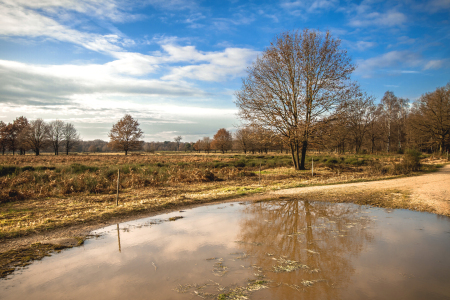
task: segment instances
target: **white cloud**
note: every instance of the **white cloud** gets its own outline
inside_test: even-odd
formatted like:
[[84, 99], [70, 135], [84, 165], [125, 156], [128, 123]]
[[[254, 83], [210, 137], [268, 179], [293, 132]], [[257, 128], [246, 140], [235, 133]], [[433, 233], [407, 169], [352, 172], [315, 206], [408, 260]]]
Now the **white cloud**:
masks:
[[434, 60], [426, 60], [419, 54], [409, 51], [392, 51], [382, 55], [363, 60], [357, 60], [358, 67], [354, 73], [366, 78], [374, 76], [376, 74], [382, 75], [383, 74], [388, 75], [411, 74], [417, 74], [421, 72], [421, 70], [429, 70], [442, 68], [448, 66], [448, 59]]
[[421, 57], [417, 54], [409, 51], [392, 51], [382, 55], [364, 60], [357, 60], [357, 64], [358, 66], [355, 72], [355, 74], [361, 75], [363, 77], [370, 77], [377, 73], [398, 73], [398, 71], [393, 71], [396, 67], [411, 68], [418, 67], [422, 65], [423, 61]]
[[444, 66], [447, 62], [447, 61], [443, 59], [441, 60], [431, 60], [426, 63], [423, 69], [425, 70], [429, 70], [438, 69], [444, 67]]
[[185, 78], [206, 81], [222, 81], [229, 77], [234, 77], [242, 75], [249, 64], [255, 59], [259, 52], [253, 50], [240, 48], [227, 48], [222, 52], [209, 52], [203, 53], [190, 46], [186, 47], [180, 47], [173, 45], [166, 45], [162, 47], [170, 54], [170, 59], [178, 59], [183, 58], [187, 60], [200, 62], [205, 61], [209, 63], [205, 64], [200, 64], [177, 67], [173, 67], [170, 74], [163, 76], [162, 79], [167, 80], [179, 80]]
[[121, 37], [114, 35], [103, 35], [81, 32], [60, 24], [52, 19], [36, 12], [18, 5], [0, 2], [0, 36], [39, 37], [47, 37], [64, 42], [68, 42], [82, 46], [93, 51], [104, 52], [108, 53], [122, 50], [118, 44], [122, 44]]
[[295, 12], [304, 11], [309, 13], [313, 13], [325, 10], [328, 10], [338, 5], [339, 1], [335, 0], [311, 0], [307, 1], [297, 0], [295, 1], [283, 1], [281, 4], [282, 7], [290, 11], [291, 12]]
[[7, 6], [27, 8], [31, 10], [36, 10], [38, 9], [48, 14], [58, 17], [58, 15], [64, 14], [68, 11], [73, 11], [84, 14], [94, 16], [101, 19], [107, 19], [116, 22], [123, 22], [135, 18], [136, 16], [129, 14], [122, 9], [125, 7], [130, 7], [128, 1], [112, 0], [41, 0], [37, 1], [21, 0], [2, 0], [1, 3]]
[[182, 96], [189, 97], [206, 95], [201, 89], [194, 88], [182, 82], [165, 81], [153, 79], [141, 79], [123, 76], [122, 74], [127, 72], [136, 74], [135, 68], [126, 69], [116, 73], [116, 66], [109, 63], [102, 65], [49, 65], [45, 66], [33, 65], [10, 61], [0, 60], [0, 86], [1, 102], [18, 102], [39, 104], [58, 103], [67, 103], [69, 98], [75, 95], [100, 94], [104, 93], [119, 94], [137, 94], [151, 96]]
[[380, 26], [385, 27], [389, 27], [400, 26], [407, 22], [407, 16], [400, 12], [393, 10], [391, 10], [385, 13], [375, 12], [366, 13], [366, 12], [358, 14], [358, 15], [350, 19], [349, 25], [355, 27]]
[[375, 44], [377, 43], [373, 42], [359, 41], [355, 44], [355, 48], [359, 50], [359, 51], [363, 51], [365, 50], [373, 47], [377, 45]]

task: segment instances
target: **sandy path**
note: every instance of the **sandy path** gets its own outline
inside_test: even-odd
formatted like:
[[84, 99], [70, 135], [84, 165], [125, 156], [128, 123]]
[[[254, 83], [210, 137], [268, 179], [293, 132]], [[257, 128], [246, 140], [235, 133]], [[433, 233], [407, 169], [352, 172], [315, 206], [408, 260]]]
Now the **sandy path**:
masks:
[[345, 191], [346, 193], [354, 191], [379, 191], [389, 189], [396, 189], [410, 193], [413, 202], [423, 203], [432, 207], [440, 214], [445, 215], [450, 215], [450, 165], [446, 165], [437, 172], [419, 176], [379, 181], [321, 186], [295, 188], [277, 191], [269, 194], [278, 196], [287, 195], [291, 196], [310, 193], [328, 191], [335, 191], [333, 192]]

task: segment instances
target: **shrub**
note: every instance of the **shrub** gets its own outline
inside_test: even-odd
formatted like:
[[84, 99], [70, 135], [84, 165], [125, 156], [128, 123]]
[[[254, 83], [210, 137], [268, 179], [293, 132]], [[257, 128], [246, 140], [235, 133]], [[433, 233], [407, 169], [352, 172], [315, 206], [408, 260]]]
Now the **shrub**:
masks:
[[71, 164], [69, 168], [70, 168], [70, 172], [74, 174], [78, 174], [83, 173], [87, 171], [94, 172], [98, 170], [100, 168], [96, 167], [92, 167], [84, 165], [78, 163], [75, 163]]
[[403, 161], [401, 163], [407, 170], [414, 171], [418, 171], [420, 168], [420, 164], [421, 152], [415, 149], [407, 149], [403, 157]]
[[338, 160], [335, 158], [330, 158], [326, 160], [326, 163], [327, 165], [336, 164], [338, 163]]
[[17, 169], [21, 169], [14, 166], [0, 166], [0, 176], [5, 176], [10, 175], [16, 173]]

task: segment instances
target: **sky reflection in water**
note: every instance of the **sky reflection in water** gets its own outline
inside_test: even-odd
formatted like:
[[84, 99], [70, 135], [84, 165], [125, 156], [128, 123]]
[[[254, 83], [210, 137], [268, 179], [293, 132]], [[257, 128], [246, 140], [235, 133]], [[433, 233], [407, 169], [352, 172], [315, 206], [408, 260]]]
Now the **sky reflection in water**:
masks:
[[[214, 298], [234, 290], [253, 299], [359, 299], [364, 298], [381, 299], [402, 297], [406, 299], [441, 299], [450, 296], [450, 219], [430, 214], [399, 210], [375, 209], [356, 205], [306, 201], [270, 201], [257, 203], [229, 203], [200, 207], [107, 227], [93, 233], [101, 236], [86, 241], [84, 246], [68, 250], [39, 261], [1, 281], [1, 299], [78, 299], [82, 298], [111, 299], [202, 299], [198, 296]], [[167, 219], [175, 216], [185, 217], [172, 222]], [[248, 280], [261, 280], [262, 286]]]

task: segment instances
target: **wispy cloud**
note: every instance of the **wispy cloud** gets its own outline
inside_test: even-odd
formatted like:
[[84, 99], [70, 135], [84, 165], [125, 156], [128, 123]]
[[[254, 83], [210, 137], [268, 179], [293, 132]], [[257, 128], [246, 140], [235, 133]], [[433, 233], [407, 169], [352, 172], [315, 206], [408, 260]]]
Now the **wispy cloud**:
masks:
[[167, 80], [180, 80], [184, 78], [206, 81], [221, 81], [231, 77], [243, 75], [246, 68], [256, 57], [259, 52], [250, 49], [236, 48], [227, 48], [222, 52], [213, 52], [201, 53], [191, 46], [185, 47], [179, 47], [172, 45], [164, 45], [163, 48], [170, 54], [173, 59], [182, 58], [187, 60], [200, 62], [204, 61], [208, 62], [207, 64], [203, 63], [194, 65], [190, 65], [172, 68], [170, 74], [163, 76], [162, 79]]
[[39, 10], [45, 14], [60, 18], [67, 17], [67, 13], [71, 11], [84, 14], [86, 15], [95, 16], [96, 18], [109, 20], [115, 22], [122, 22], [134, 20], [141, 16], [132, 14], [126, 11], [131, 7], [131, 2], [126, 0], [103, 0], [99, 1], [93, 0], [42, 0], [38, 1], [20, 0], [2, 0], [0, 2], [5, 7], [16, 8], [20, 7], [29, 11], [34, 10]]
[[429, 70], [438, 69], [445, 67], [447, 65], [448, 67], [448, 61], [447, 59], [444, 59], [440, 60], [431, 60], [426, 63], [423, 69], [425, 70]]
[[356, 74], [366, 78], [371, 77], [377, 74], [387, 74], [398, 73], [398, 71], [394, 71], [397, 67], [412, 68], [419, 67], [423, 64], [423, 60], [419, 54], [408, 51], [392, 51], [369, 59], [361, 60], [357, 60], [357, 64], [358, 66], [355, 72]]
[[350, 19], [349, 24], [350, 26], [357, 27], [380, 26], [383, 27], [391, 27], [404, 25], [406, 23], [407, 19], [406, 15], [400, 12], [393, 10], [391, 10], [384, 13], [378, 12], [370, 12], [368, 13], [364, 12], [360, 13], [356, 16]]
[[290, 12], [295, 14], [301, 12], [316, 13], [322, 11], [328, 10], [332, 8], [337, 6], [339, 2], [338, 0], [311, 0], [307, 1], [297, 0], [295, 1], [282, 1], [281, 6]]
[[354, 47], [360, 51], [364, 51], [365, 50], [373, 47], [377, 45], [376, 44], [375, 42], [359, 41], [355, 43]]

